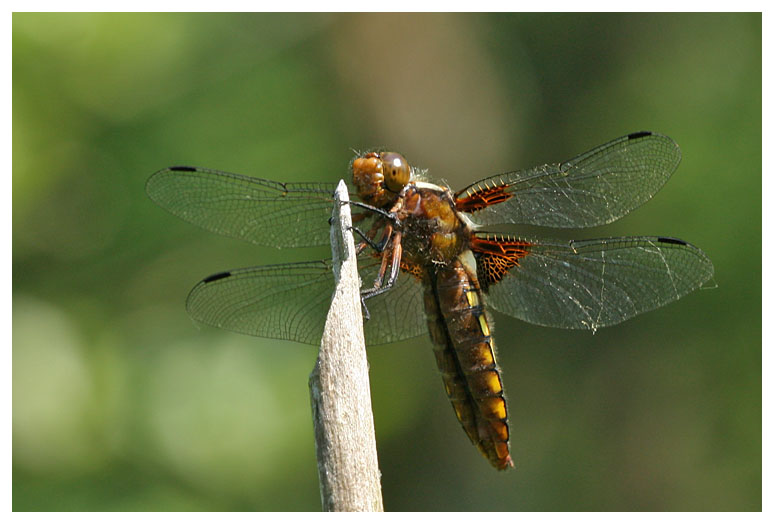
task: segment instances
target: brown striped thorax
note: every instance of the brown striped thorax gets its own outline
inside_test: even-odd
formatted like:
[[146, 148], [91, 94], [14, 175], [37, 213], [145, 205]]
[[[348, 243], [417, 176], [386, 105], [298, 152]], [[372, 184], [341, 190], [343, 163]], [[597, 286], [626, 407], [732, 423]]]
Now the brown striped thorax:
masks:
[[416, 179], [416, 172], [400, 154], [391, 152], [385, 153], [372, 152], [353, 160], [353, 182], [358, 191], [358, 195], [364, 203], [383, 209], [394, 214], [407, 235], [402, 239], [405, 262], [411, 265], [446, 264], [453, 260], [463, 249], [471, 232], [467, 225], [469, 221], [455, 210], [454, 198], [449, 189]]
[[[599, 226], [613, 222], [649, 200], [663, 186], [680, 162], [680, 150], [671, 138], [652, 132], [636, 132], [617, 138], [569, 160], [483, 178], [456, 192], [430, 182], [398, 153], [370, 152], [352, 161], [352, 184], [360, 202], [353, 202], [353, 223], [358, 234], [358, 265], [363, 288], [360, 294], [371, 319], [363, 325], [366, 344], [372, 346], [428, 334], [442, 381], [455, 414], [469, 439], [497, 470], [513, 466], [509, 446], [511, 435], [503, 382], [488, 309], [537, 325], [594, 331], [670, 303], [699, 288], [713, 276], [713, 264], [698, 247], [666, 235], [575, 240], [524, 239], [513, 231], [522, 224], [562, 229]], [[336, 183], [289, 183], [188, 166], [174, 166], [152, 174], [145, 189], [153, 200], [176, 215], [212, 231], [261, 245], [282, 248], [325, 245], [330, 242], [329, 222]], [[251, 335], [319, 344], [334, 287], [331, 262], [315, 261], [255, 267], [216, 273], [200, 282], [190, 293], [186, 305], [191, 316], [204, 323]]]

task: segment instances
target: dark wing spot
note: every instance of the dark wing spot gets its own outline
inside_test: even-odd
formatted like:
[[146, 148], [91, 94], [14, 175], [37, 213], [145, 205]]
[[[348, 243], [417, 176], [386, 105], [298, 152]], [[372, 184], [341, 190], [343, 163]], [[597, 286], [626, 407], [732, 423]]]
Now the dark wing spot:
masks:
[[658, 237], [658, 242], [670, 244], [682, 245], [683, 246], [687, 245], [687, 243], [686, 242], [679, 239], [667, 237]]
[[652, 135], [652, 132], [644, 131], [640, 131], [642, 132], [636, 132], [628, 135], [628, 140], [632, 140], [643, 137]]
[[196, 172], [197, 170], [196, 168], [188, 166], [173, 166], [168, 169], [171, 171], [175, 171], [192, 172]]
[[202, 282], [205, 283], [210, 283], [231, 276], [231, 272], [227, 271], [225, 272], [221, 272], [210, 276], [205, 278]]

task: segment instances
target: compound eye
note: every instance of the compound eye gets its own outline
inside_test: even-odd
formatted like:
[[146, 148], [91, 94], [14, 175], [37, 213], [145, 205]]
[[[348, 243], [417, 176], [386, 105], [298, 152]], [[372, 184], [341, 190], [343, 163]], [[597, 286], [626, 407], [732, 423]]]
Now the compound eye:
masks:
[[383, 166], [383, 174], [386, 186], [391, 192], [400, 192], [409, 181], [411, 172], [409, 164], [403, 156], [397, 153], [391, 152], [380, 154]]

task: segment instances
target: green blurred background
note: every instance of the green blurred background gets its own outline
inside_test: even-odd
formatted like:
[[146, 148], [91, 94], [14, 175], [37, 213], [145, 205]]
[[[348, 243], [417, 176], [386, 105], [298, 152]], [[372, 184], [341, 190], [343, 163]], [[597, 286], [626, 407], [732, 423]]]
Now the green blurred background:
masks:
[[611, 226], [580, 232], [553, 232], [559, 238], [652, 234], [681, 237], [703, 248], [715, 263], [717, 286], [597, 334], [536, 327], [496, 314], [495, 320], [512, 424], [513, 472], [495, 472], [466, 439], [445, 397], [427, 337], [369, 350], [376, 430], [386, 510], [761, 510], [761, 14], [484, 14], [480, 15], [108, 14], [14, 14], [13, 19], [13, 510], [316, 510], [320, 507], [307, 383], [316, 356], [315, 348], [196, 327], [183, 310], [186, 293], [200, 278], [223, 269], [323, 257], [328, 250], [267, 250], [201, 231], [156, 207], [144, 194], [144, 182], [153, 171], [174, 164], [192, 164], [287, 181], [332, 181], [346, 176], [353, 149], [387, 146], [456, 188], [486, 175], [565, 159], [625, 133], [649, 129], [672, 136], [682, 147], [683, 162], [669, 184], [649, 203]]

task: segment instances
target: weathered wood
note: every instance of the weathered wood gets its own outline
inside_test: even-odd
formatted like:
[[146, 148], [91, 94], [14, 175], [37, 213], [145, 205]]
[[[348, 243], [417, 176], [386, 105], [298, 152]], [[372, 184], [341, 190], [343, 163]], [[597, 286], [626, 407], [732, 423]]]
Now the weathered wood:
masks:
[[338, 204], [349, 200], [346, 186], [342, 180], [337, 189], [331, 231], [333, 262], [336, 286], [326, 323], [317, 362], [309, 380], [322, 503], [324, 511], [382, 511], [383, 507], [374, 428], [360, 298], [360, 282], [351, 227], [352, 223], [349, 205]]

